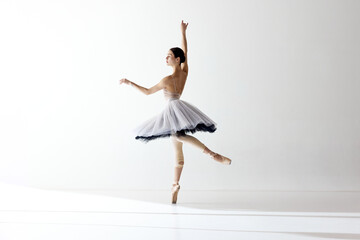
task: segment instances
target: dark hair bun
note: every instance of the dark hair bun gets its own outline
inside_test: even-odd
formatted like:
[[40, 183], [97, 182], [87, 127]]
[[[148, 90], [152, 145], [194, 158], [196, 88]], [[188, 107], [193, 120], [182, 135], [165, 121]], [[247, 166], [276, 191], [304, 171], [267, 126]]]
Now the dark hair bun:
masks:
[[173, 53], [175, 57], [175, 58], [180, 57], [180, 63], [186, 62], [184, 61], [186, 60], [184, 52], [181, 48], [175, 47], [170, 49]]

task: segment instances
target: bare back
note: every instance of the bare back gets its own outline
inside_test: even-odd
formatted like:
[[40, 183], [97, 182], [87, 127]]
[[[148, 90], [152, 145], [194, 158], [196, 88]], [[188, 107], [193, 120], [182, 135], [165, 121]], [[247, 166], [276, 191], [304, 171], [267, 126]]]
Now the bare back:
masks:
[[[180, 95], [181, 95], [184, 89], [187, 78], [187, 73], [186, 73], [183, 71], [181, 71], [181, 72], [173, 77], [172, 75], [168, 76], [166, 79], [164, 89], [165, 89], [170, 92], [175, 93], [180, 93]], [[174, 87], [174, 83], [175, 81], [175, 85]]]

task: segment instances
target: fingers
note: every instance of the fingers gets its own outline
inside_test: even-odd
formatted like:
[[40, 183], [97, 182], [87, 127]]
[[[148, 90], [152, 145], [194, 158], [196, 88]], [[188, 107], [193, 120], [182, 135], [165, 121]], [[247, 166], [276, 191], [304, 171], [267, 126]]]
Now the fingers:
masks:
[[132, 85], [132, 82], [129, 80], [125, 78], [124, 78], [120, 80], [120, 84], [124, 84], [123, 83], [127, 85]]
[[120, 84], [122, 84], [126, 82], [127, 80], [128, 79], [124, 78], [120, 80]]
[[186, 25], [183, 20], [182, 20], [181, 24], [185, 26], [186, 26], [190, 23], [186, 23]]
[[182, 31], [185, 31], [186, 30], [189, 23], [186, 23], [186, 25], [182, 19], [181, 26]]

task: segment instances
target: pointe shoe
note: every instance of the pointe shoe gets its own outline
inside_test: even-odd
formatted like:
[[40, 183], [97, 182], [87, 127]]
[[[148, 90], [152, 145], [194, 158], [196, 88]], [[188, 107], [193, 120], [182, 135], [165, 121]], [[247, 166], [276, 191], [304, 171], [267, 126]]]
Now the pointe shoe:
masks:
[[231, 165], [232, 160], [228, 158], [217, 153], [212, 153], [214, 154], [210, 154], [213, 159], [225, 165]]
[[225, 165], [230, 165], [232, 161], [232, 160], [228, 158], [217, 153], [213, 152], [206, 147], [203, 152], [206, 154], [210, 154], [210, 156], [211, 156], [213, 160], [217, 161]]
[[175, 184], [174, 182], [172, 189], [172, 204], [176, 204], [177, 200], [177, 196], [180, 189], [180, 185], [177, 183]]

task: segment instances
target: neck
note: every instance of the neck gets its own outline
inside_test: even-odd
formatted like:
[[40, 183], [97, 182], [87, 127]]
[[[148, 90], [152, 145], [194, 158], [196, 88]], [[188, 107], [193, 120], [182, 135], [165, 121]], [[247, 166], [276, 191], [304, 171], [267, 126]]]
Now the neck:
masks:
[[176, 65], [178, 66], [173, 66], [173, 75], [177, 75], [182, 71], [180, 65]]

